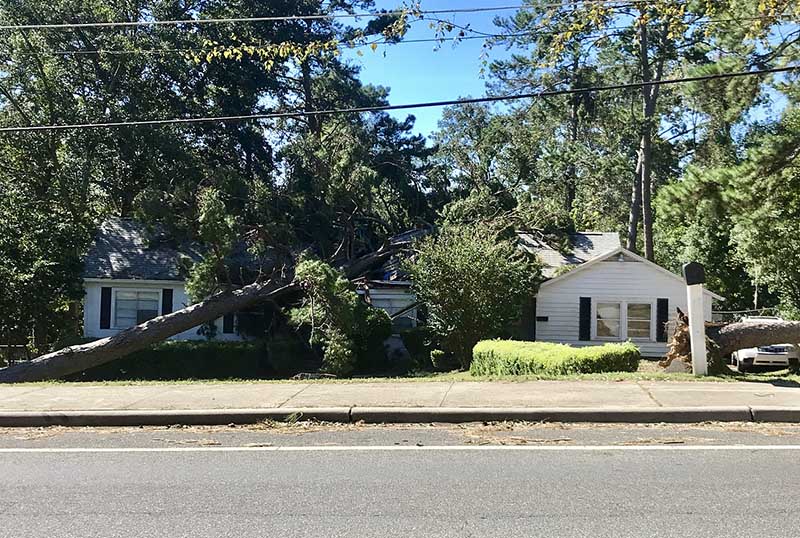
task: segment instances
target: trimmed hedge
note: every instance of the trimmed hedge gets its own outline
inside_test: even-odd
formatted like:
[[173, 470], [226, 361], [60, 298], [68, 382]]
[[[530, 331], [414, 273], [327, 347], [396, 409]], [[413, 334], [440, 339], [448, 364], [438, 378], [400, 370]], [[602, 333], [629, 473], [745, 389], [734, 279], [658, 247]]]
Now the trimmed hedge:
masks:
[[119, 359], [64, 378], [69, 381], [151, 380], [226, 379], [256, 379], [270, 377], [273, 372], [263, 343], [256, 341], [244, 342], [174, 341], [167, 341]]
[[566, 375], [570, 374], [636, 371], [641, 357], [638, 349], [633, 343], [610, 343], [602, 345], [578, 348], [567, 345], [542, 342], [503, 340], [483, 340], [474, 347], [470, 373], [476, 376], [509, 375]]

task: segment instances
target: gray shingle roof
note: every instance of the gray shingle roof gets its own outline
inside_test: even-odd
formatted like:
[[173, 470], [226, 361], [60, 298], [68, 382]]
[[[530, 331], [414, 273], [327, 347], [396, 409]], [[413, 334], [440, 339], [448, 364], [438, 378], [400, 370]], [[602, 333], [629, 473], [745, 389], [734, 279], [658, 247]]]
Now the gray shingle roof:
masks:
[[520, 247], [526, 251], [537, 254], [542, 262], [544, 277], [551, 278], [555, 277], [561, 267], [579, 265], [606, 253], [613, 251], [621, 246], [619, 234], [615, 232], [578, 232], [569, 235], [570, 250], [563, 252], [544, 242], [535, 235], [524, 232], [518, 233]]
[[200, 260], [201, 256], [196, 248], [185, 246], [179, 248], [165, 241], [157, 229], [153, 234], [141, 223], [133, 220], [120, 218], [110, 218], [101, 224], [85, 258], [83, 278], [102, 278], [148, 280], [166, 280], [181, 281], [185, 279], [181, 258], [188, 257], [194, 261]]

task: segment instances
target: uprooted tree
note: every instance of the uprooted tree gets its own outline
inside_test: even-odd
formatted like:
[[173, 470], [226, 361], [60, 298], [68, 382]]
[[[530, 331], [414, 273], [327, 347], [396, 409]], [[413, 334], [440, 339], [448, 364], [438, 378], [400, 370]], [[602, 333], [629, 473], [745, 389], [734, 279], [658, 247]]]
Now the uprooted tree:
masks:
[[[215, 294], [206, 299], [169, 314], [160, 316], [122, 331], [116, 335], [85, 344], [70, 346], [0, 370], [0, 383], [22, 382], [55, 379], [118, 359], [175, 335], [208, 322], [267, 301], [283, 302], [302, 291], [300, 283], [296, 281], [288, 269], [276, 272], [268, 278], [236, 289], [229, 289]], [[353, 279], [383, 262], [400, 249], [408, 247], [406, 242], [394, 242], [357, 259], [342, 269], [348, 279]]]
[[[772, 320], [760, 322], [740, 322], [723, 325], [706, 325], [706, 342], [708, 353], [708, 370], [710, 374], [731, 373], [725, 362], [725, 358], [736, 350], [785, 343], [800, 343], [800, 321], [785, 321]], [[665, 367], [676, 360], [686, 363], [691, 363], [691, 342], [689, 334], [689, 317], [678, 308], [677, 313], [677, 325], [669, 345], [666, 359], [659, 364]]]

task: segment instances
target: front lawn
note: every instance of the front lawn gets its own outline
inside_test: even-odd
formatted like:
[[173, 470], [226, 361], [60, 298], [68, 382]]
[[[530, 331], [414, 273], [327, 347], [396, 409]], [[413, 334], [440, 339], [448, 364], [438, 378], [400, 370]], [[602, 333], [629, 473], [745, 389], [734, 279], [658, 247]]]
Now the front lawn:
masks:
[[330, 383], [334, 384], [404, 382], [483, 382], [487, 381], [510, 382], [518, 382], [542, 380], [561, 381], [604, 381], [611, 382], [634, 381], [691, 382], [756, 382], [767, 383], [783, 386], [800, 386], [800, 374], [787, 370], [753, 373], [741, 375], [699, 377], [686, 373], [664, 373], [656, 360], [641, 359], [637, 372], [620, 372], [560, 375], [497, 375], [475, 376], [463, 371], [443, 372], [416, 372], [401, 376], [369, 377], [358, 377], [343, 379], [293, 380], [287, 379], [238, 379], [234, 378], [220, 379], [147, 380], [89, 381], [45, 381], [25, 384], [34, 385], [41, 384], [120, 385], [209, 384], [240, 383], [266, 384], [279, 383]]

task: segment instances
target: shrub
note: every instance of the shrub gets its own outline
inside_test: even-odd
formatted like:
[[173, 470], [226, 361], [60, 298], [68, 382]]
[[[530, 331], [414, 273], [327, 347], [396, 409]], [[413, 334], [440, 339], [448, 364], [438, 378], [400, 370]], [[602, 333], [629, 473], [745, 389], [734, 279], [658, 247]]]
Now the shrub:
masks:
[[535, 375], [539, 374], [554, 375], [627, 371], [636, 371], [641, 357], [638, 349], [633, 343], [610, 343], [602, 345], [578, 348], [562, 344], [505, 340], [486, 340], [478, 343], [473, 349], [473, 359], [470, 369], [471, 375]]
[[170, 341], [161, 343], [119, 359], [64, 378], [79, 381], [140, 380], [228, 379], [255, 379], [269, 377], [271, 370], [263, 344], [259, 342]]
[[419, 369], [428, 369], [432, 366], [431, 361], [431, 352], [433, 348], [433, 335], [429, 327], [424, 325], [400, 331], [400, 336], [412, 360], [413, 367]]
[[430, 358], [433, 369], [441, 372], [453, 370], [458, 368], [460, 364], [458, 360], [451, 354], [439, 349], [435, 349], [430, 352]]
[[535, 295], [540, 277], [540, 263], [519, 250], [514, 241], [499, 237], [497, 231], [486, 225], [462, 226], [447, 225], [437, 236], [425, 238], [415, 245], [416, 255], [404, 265], [412, 277], [414, 291], [427, 308], [429, 325], [442, 349], [458, 359], [464, 369], [469, 367], [474, 345], [481, 339], [502, 336], [520, 316], [524, 302]]
[[291, 334], [281, 334], [279, 333], [268, 341], [266, 345], [267, 353], [267, 358], [270, 369], [277, 375], [282, 377], [297, 373], [303, 364], [303, 362], [313, 356], [313, 351], [303, 344], [299, 338]]
[[305, 291], [302, 303], [288, 311], [290, 325], [309, 329], [310, 333], [309, 343], [313, 346], [320, 346], [323, 350], [323, 367], [325, 371], [340, 376], [349, 376], [357, 369], [366, 370], [377, 370], [387, 364], [382, 342], [391, 335], [391, 320], [385, 311], [369, 306], [357, 293], [352, 285], [342, 273], [325, 262], [305, 258], [298, 265], [295, 272], [296, 280]]

